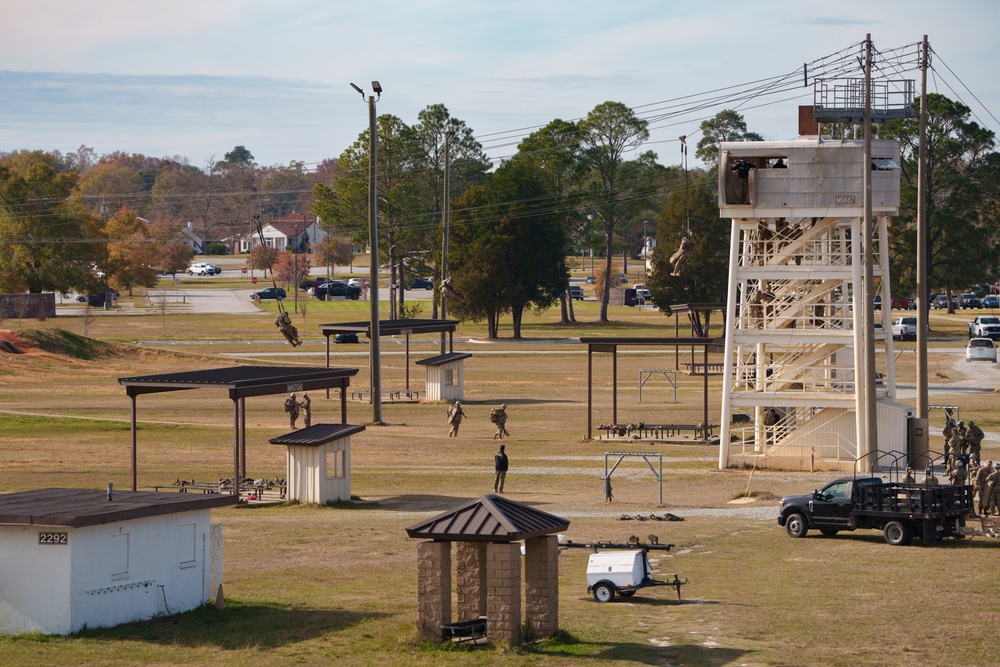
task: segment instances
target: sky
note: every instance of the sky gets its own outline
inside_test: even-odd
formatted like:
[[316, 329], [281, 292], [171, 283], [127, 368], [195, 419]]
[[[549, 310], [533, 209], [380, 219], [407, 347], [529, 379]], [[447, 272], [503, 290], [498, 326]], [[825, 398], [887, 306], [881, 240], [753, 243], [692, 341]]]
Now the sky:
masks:
[[[0, 0], [0, 150], [37, 149], [71, 152], [85, 144], [101, 154], [117, 150], [159, 157], [180, 155], [200, 167], [243, 144], [261, 165], [317, 162], [340, 155], [369, 124], [366, 100], [349, 86], [353, 82], [370, 94], [374, 79], [384, 88], [376, 109], [414, 125], [420, 110], [438, 102], [470, 127], [494, 160], [513, 154], [521, 137], [557, 118], [577, 120], [606, 100], [625, 103], [650, 122], [651, 137], [643, 149], [656, 151], [662, 164], [680, 163], [680, 134], [696, 139], [700, 122], [728, 107], [742, 112], [750, 129], [773, 141], [797, 136], [797, 105], [812, 103], [812, 86], [733, 101], [733, 87], [786, 75], [801, 83], [803, 65], [842, 51], [857, 55], [867, 33], [882, 54], [897, 48], [908, 65], [892, 78], [919, 81], [915, 46], [927, 33], [934, 55], [928, 89], [967, 103], [979, 123], [1000, 134], [1000, 45], [1000, 9], [995, 0], [905, 0], [818, 2], [813, 0], [701, 1], [685, 0], [444, 2], [435, 0], [170, 0], [161, 3], [112, 0]], [[696, 104], [718, 90], [710, 104]], [[858, 67], [844, 76], [862, 76]]]

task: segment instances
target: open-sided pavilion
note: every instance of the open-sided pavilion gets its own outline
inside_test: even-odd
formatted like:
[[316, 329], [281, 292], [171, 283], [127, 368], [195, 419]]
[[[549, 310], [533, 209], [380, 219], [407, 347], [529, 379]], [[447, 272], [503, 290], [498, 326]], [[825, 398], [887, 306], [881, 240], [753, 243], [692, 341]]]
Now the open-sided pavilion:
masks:
[[617, 354], [619, 346], [658, 347], [668, 346], [702, 348], [703, 354], [704, 383], [703, 400], [703, 424], [709, 424], [708, 411], [708, 351], [721, 349], [721, 341], [707, 337], [581, 337], [580, 342], [588, 346], [587, 368], [587, 439], [593, 439], [593, 353], [610, 353], [612, 357], [612, 419], [617, 425], [618, 417], [618, 379]]
[[246, 475], [246, 415], [245, 400], [249, 397], [298, 392], [325, 390], [332, 388], [340, 388], [342, 423], [347, 421], [347, 391], [351, 378], [359, 372], [357, 368], [278, 367], [274, 366], [236, 366], [229, 367], [120, 378], [118, 380], [131, 400], [131, 489], [137, 491], [137, 396], [147, 394], [203, 388], [225, 389], [234, 406], [233, 419], [233, 486], [235, 495], [239, 495], [239, 480]]
[[[380, 337], [405, 335], [405, 390], [410, 392], [410, 335], [440, 333], [447, 337], [447, 343], [442, 345], [442, 358], [447, 354], [454, 354], [453, 339], [459, 320], [412, 318], [379, 320], [379, 333]], [[371, 321], [360, 321], [356, 322], [320, 324], [321, 333], [326, 337], [326, 367], [330, 368], [330, 337], [340, 334], [356, 334], [371, 339]], [[369, 368], [372, 361], [369, 356]], [[433, 361], [436, 357], [426, 361]]]

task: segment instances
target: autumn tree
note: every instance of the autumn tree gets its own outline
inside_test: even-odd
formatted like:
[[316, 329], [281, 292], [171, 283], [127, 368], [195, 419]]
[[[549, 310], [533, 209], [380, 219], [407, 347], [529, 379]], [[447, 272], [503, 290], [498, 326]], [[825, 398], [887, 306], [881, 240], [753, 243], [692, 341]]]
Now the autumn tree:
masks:
[[135, 210], [128, 208], [122, 208], [113, 215], [105, 225], [103, 231], [108, 243], [107, 261], [101, 266], [111, 286], [128, 291], [129, 296], [133, 296], [134, 287], [154, 287], [158, 280], [156, 264], [159, 253], [159, 244], [150, 232], [147, 222], [138, 217]]
[[328, 236], [314, 246], [313, 251], [316, 258], [333, 274], [337, 265], [344, 266], [352, 264], [354, 259], [354, 244], [350, 238], [342, 236]]
[[286, 284], [291, 286], [291, 289], [298, 289], [299, 285], [307, 279], [311, 269], [311, 260], [308, 254], [285, 251], [278, 253], [273, 268], [274, 277]]

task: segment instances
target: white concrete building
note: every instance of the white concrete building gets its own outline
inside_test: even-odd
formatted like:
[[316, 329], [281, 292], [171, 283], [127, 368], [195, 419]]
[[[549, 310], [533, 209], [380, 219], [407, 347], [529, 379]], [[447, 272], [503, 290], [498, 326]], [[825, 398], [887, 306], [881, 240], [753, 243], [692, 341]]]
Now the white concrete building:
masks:
[[107, 627], [191, 610], [215, 598], [222, 583], [222, 528], [210, 523], [210, 509], [237, 503], [236, 495], [115, 491], [109, 500], [107, 491], [83, 489], [45, 489], [0, 495], [0, 634], [71, 634], [85, 628]]

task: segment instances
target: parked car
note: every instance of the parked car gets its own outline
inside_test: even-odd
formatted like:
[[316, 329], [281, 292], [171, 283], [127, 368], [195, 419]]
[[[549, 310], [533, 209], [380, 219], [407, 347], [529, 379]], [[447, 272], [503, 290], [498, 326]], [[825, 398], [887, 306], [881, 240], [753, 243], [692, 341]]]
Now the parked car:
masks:
[[360, 288], [350, 286], [345, 283], [338, 281], [331, 282], [322, 284], [312, 290], [312, 295], [319, 300], [325, 300], [344, 299], [359, 300], [361, 291]]
[[650, 300], [651, 296], [650, 291], [645, 288], [637, 288], [636, 291], [636, 295], [639, 300], [644, 303]]
[[959, 301], [959, 306], [963, 309], [973, 309], [982, 307], [980, 299], [971, 293], [963, 293]]
[[582, 287], [578, 285], [570, 285], [569, 288], [569, 292], [571, 299], [576, 300], [584, 300], [584, 291]]
[[895, 320], [892, 325], [892, 335], [893, 339], [902, 340], [916, 340], [917, 336], [917, 317], [903, 317]]
[[910, 308], [910, 299], [905, 297], [901, 297], [893, 296], [891, 299], [891, 308], [893, 309], [906, 310]]
[[358, 278], [350, 278], [347, 282], [348, 286], [353, 287], [362, 288], [362, 279]]
[[595, 276], [591, 275], [586, 277], [586, 281], [585, 279], [586, 284], [595, 284], [596, 281]]
[[337, 343], [359, 343], [359, 339], [358, 334], [354, 333], [341, 333], [335, 335], [334, 342]]
[[996, 351], [996, 347], [993, 340], [989, 338], [973, 338], [969, 340], [966, 350], [966, 362], [977, 361], [987, 361], [995, 364], [997, 359]]
[[[931, 307], [935, 309], [948, 309], [948, 298], [949, 298], [947, 293], [941, 293], [934, 296], [931, 302]], [[955, 304], [957, 307], [957, 302]]]
[[283, 300], [286, 298], [286, 291], [282, 288], [269, 287], [253, 293], [253, 297], [260, 300], [272, 299]]
[[406, 288], [411, 290], [415, 289], [419, 289], [432, 290], [434, 287], [433, 281], [425, 278], [417, 277], [412, 279], [412, 282]]
[[332, 280], [334, 279], [326, 277], [317, 277], [315, 278], [311, 278], [303, 281], [299, 286], [300, 289], [308, 291], [309, 289], [314, 288], [322, 284], [334, 281]]
[[970, 338], [982, 337], [994, 340], [1000, 339], [1000, 317], [994, 316], [976, 316], [970, 323], [968, 329]]
[[221, 273], [221, 268], [209, 263], [194, 263], [189, 266], [188, 271], [188, 275], [198, 275], [202, 276], [207, 275], [215, 275]]
[[1000, 296], [996, 295], [988, 295], [983, 298], [981, 304], [983, 308], [994, 309], [1000, 308]]

